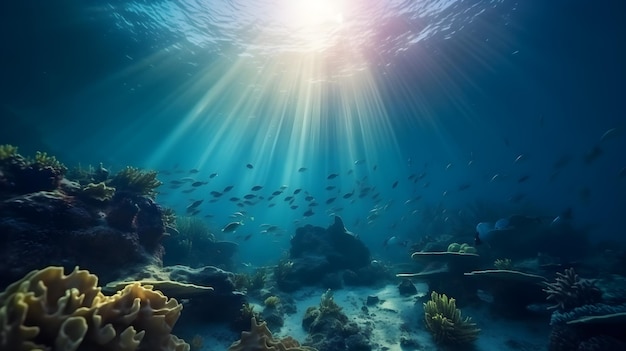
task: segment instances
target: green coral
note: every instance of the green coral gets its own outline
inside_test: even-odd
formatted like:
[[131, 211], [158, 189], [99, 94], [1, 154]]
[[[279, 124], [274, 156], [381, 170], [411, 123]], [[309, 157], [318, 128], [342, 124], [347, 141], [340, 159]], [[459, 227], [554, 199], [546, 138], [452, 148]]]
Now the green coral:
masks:
[[321, 316], [327, 316], [329, 315], [336, 316], [341, 314], [342, 308], [335, 302], [332, 290], [328, 289], [325, 293], [323, 293], [320, 300], [320, 304], [319, 308]]
[[447, 249], [448, 252], [459, 252], [460, 248], [461, 248], [461, 244], [455, 242], [450, 244], [449, 245]]
[[4, 160], [18, 155], [18, 147], [8, 144], [3, 144], [5, 145], [0, 145], [0, 160]]
[[463, 243], [460, 247], [459, 251], [457, 252], [462, 253], [466, 253], [473, 254], [477, 253], [477, 249], [474, 247], [466, 243]]
[[112, 187], [108, 187], [103, 181], [99, 183], [90, 183], [85, 186], [81, 189], [81, 196], [103, 202], [108, 201], [112, 199], [116, 189]]
[[67, 170], [67, 167], [59, 161], [57, 160], [55, 156], [49, 155], [45, 152], [36, 151], [34, 160], [33, 164], [40, 168], [44, 168], [49, 167], [53, 169], [60, 174], [64, 174]]
[[509, 270], [513, 267], [512, 262], [512, 260], [508, 258], [503, 258], [505, 259], [496, 259], [494, 262], [494, 266], [496, 269], [503, 270]]
[[253, 291], [262, 289], [265, 285], [265, 283], [267, 279], [267, 270], [264, 268], [258, 268], [250, 278], [249, 287], [249, 289]]
[[456, 302], [454, 298], [449, 298], [444, 294], [439, 294], [436, 292], [432, 292], [430, 301], [424, 303], [424, 312], [426, 328], [431, 332], [436, 343], [441, 344], [460, 345], [467, 344], [476, 340], [480, 331], [472, 321], [470, 317], [462, 318], [460, 310], [456, 308]]
[[145, 195], [151, 197], [155, 197], [157, 193], [156, 190], [163, 183], [157, 179], [158, 172], [150, 170], [146, 171], [133, 167], [129, 166], [116, 174], [110, 182], [117, 190], [127, 192], [138, 195]]
[[280, 303], [281, 302], [279, 297], [273, 295], [268, 297], [264, 300], [264, 304], [266, 308], [274, 309], [278, 307]]

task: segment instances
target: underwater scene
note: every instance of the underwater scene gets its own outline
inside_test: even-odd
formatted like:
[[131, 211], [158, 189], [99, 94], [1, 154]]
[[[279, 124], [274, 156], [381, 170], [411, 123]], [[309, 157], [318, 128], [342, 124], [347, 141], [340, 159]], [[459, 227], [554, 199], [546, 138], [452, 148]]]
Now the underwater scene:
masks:
[[233, 351], [456, 351], [626, 351], [626, 1], [502, 0], [21, 0], [1, 4], [0, 107], [0, 351], [37, 350], [62, 351], [120, 350]]

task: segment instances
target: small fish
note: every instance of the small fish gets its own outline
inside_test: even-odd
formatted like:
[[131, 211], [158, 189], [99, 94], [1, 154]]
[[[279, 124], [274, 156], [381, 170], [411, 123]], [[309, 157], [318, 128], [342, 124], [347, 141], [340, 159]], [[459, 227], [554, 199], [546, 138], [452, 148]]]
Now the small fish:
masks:
[[226, 186], [223, 190], [224, 194], [226, 192], [228, 192], [234, 188], [234, 186], [232, 185], [228, 185], [230, 186]]
[[305, 167], [300, 167], [298, 170], [298, 172], [302, 173], [303, 172], [307, 171], [307, 168]]
[[188, 171], [190, 172], [188, 173], [194, 174], [199, 173], [199, 170], [197, 169], [192, 169]]
[[201, 204], [202, 204], [204, 200], [197, 200], [193, 202], [188, 206], [187, 205], [187, 209], [192, 209], [196, 208]]
[[298, 208], [300, 206], [296, 205], [293, 205], [289, 207], [293, 210], [294, 210]]
[[470, 183], [463, 183], [459, 185], [458, 190], [459, 191], [463, 191], [468, 189], [472, 186], [471, 185]]
[[340, 175], [336, 173], [332, 173], [328, 175], [327, 178], [327, 179], [331, 180], [329, 179], [334, 179]]
[[246, 167], [249, 169], [253, 169], [255, 167], [251, 164], [249, 163], [245, 165], [247, 166]]
[[329, 191], [335, 189], [336, 187], [337, 186], [330, 185], [325, 188], [325, 189]]
[[610, 128], [601, 136], [600, 141], [600, 142], [604, 142], [616, 136], [617, 136], [617, 128]]
[[243, 226], [243, 222], [239, 221], [235, 222], [231, 222], [224, 226], [221, 230], [223, 232], [227, 233], [236, 231], [242, 224]]
[[250, 189], [253, 191], [258, 191], [264, 188], [262, 187], [264, 186], [257, 185], [255, 186], [254, 186]]
[[257, 196], [254, 194], [247, 194], [242, 198], [247, 199], [249, 199], [247, 200], [255, 198]]
[[603, 150], [597, 145], [594, 145], [592, 149], [584, 155], [584, 161], [587, 165], [595, 161], [599, 156], [603, 154]]
[[252, 236], [252, 234], [248, 234], [242, 239], [245, 241], [249, 240]]
[[499, 174], [495, 174], [490, 180], [490, 182], [495, 182], [497, 180], [501, 178]]
[[229, 200], [229, 201], [236, 202], [240, 201], [240, 198], [236, 197], [231, 197]]
[[308, 194], [305, 198], [306, 201], [311, 201], [315, 199], [313, 196], [309, 195]]
[[397, 186], [399, 182], [398, 181], [397, 179], [392, 185], [392, 189], [395, 189]]
[[202, 181], [196, 181], [191, 184], [192, 187], [197, 187], [208, 184], [208, 182]]
[[365, 163], [367, 161], [364, 159], [360, 159], [355, 161], [354, 160], [354, 165], [360, 165]]
[[325, 203], [328, 204], [329, 204], [333, 203], [336, 199], [336, 197], [332, 197], [332, 198], [327, 199]]
[[315, 214], [312, 209], [309, 209], [303, 213], [304, 218], [305, 217], [309, 217], [314, 215]]
[[210, 194], [215, 197], [219, 197], [223, 195], [223, 194], [217, 191], [211, 191]]
[[354, 195], [354, 191], [352, 191], [352, 192], [344, 194], [343, 197], [345, 199], [347, 199], [353, 196]]
[[292, 196], [288, 196], [284, 198], [285, 203], [286, 202], [291, 201], [295, 198]]
[[524, 175], [520, 177], [517, 181], [518, 183], [522, 183], [528, 180], [531, 177], [528, 175]]
[[273, 192], [272, 195], [275, 196], [282, 194], [282, 190], [277, 190]]
[[449, 170], [452, 166], [452, 163], [449, 163], [445, 168], [445, 170]]
[[218, 177], [218, 173], [214, 172], [215, 173], [211, 173], [209, 176], [210, 179], [212, 179], [216, 177], [217, 175]]
[[515, 164], [519, 163], [525, 160], [525, 158], [526, 158], [524, 154], [520, 154], [519, 157], [518, 155], [514, 161]]
[[298, 188], [294, 190], [293, 194], [295, 195], [299, 194], [302, 190], [301, 188]]

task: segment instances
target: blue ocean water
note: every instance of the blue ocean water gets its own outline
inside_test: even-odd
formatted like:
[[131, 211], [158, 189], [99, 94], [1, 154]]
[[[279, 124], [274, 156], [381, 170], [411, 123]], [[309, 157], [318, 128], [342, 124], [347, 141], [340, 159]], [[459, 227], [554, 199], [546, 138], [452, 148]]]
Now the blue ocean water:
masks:
[[[626, 73], [626, 7], [622, 1], [462, 1], [458, 0], [298, 2], [264, 1], [25, 1], [2, 3], [1, 121], [0, 142], [18, 145], [24, 153], [46, 150], [69, 165], [102, 163], [114, 171], [130, 165], [159, 170], [163, 183], [157, 201], [182, 213], [192, 200], [204, 199], [200, 216], [218, 233], [236, 211], [245, 212], [244, 224], [229, 240], [239, 241], [241, 259], [258, 264], [273, 262], [285, 252], [295, 228], [307, 223], [327, 227], [336, 213], [372, 250], [375, 256], [398, 261], [409, 259], [406, 250], [383, 246], [385, 240], [394, 236], [401, 242], [414, 242], [424, 235], [466, 232], [470, 242], [478, 219], [492, 221], [512, 213], [554, 217], [571, 207], [574, 226], [588, 231], [595, 240], [622, 239], [626, 222], [626, 143], [624, 110]], [[190, 192], [170, 188], [171, 181], [187, 177], [208, 183]], [[280, 233], [261, 234], [264, 222], [282, 228]], [[245, 205], [228, 199], [248, 194], [258, 195]], [[210, 192], [235, 187], [217, 199]], [[284, 192], [269, 201], [270, 194], [284, 186]], [[283, 200], [300, 188], [292, 203]]]

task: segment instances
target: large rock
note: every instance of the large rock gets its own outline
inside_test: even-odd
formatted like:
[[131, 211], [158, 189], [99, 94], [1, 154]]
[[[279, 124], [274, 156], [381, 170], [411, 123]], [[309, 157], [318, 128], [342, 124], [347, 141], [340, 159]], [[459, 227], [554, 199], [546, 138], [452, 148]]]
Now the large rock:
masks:
[[347, 270], [356, 270], [370, 265], [370, 251], [354, 234], [346, 230], [340, 217], [335, 217], [334, 223], [326, 229], [318, 226], [307, 225], [296, 229], [296, 235], [291, 239], [290, 258], [287, 272], [282, 272], [283, 287], [287, 287], [291, 290], [296, 288], [300, 285], [313, 285], [322, 281], [325, 276], [334, 273]]

